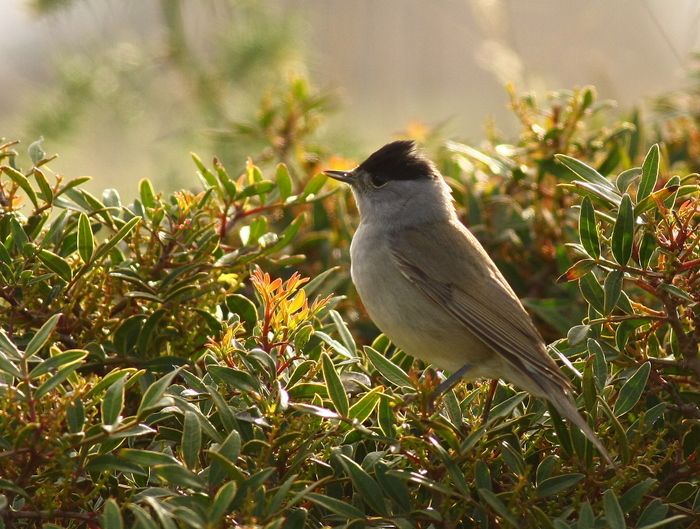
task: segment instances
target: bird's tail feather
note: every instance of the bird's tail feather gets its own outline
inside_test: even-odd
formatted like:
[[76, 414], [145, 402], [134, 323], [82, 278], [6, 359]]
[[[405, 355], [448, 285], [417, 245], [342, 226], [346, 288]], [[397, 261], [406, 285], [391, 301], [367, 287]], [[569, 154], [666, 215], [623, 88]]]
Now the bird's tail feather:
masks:
[[549, 400], [559, 413], [579, 428], [585, 436], [594, 446], [606, 460], [609, 464], [614, 465], [607, 451], [593, 430], [586, 421], [580, 414], [570, 396], [558, 387], [556, 388], [548, 388], [545, 397]]

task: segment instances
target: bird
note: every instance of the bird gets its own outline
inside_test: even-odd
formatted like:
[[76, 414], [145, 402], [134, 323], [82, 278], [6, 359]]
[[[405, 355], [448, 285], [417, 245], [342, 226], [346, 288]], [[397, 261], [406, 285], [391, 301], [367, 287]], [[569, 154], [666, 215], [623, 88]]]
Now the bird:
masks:
[[349, 185], [359, 210], [360, 222], [353, 236], [350, 248], [352, 281], [372, 321], [398, 347], [408, 354], [452, 374], [436, 388], [436, 396], [448, 390], [462, 379], [472, 380], [480, 378], [502, 379], [550, 402], [560, 414], [576, 425], [610, 464], [610, 456], [594, 431], [579, 413], [572, 398], [571, 384], [548, 353], [543, 339], [517, 296], [478, 240], [459, 220], [449, 187], [435, 165], [417, 147], [414, 141], [400, 140], [384, 145], [351, 171], [326, 170], [325, 175]]

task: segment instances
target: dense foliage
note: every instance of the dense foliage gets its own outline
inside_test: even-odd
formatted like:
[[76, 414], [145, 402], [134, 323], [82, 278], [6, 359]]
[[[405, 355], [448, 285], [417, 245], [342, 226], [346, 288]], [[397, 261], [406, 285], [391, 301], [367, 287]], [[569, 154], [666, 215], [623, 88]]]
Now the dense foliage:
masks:
[[615, 122], [590, 89], [554, 95], [543, 109], [530, 97], [512, 99], [524, 133], [510, 145], [495, 135], [479, 149], [430, 137], [427, 144], [451, 185], [461, 215], [486, 246], [536, 316], [563, 371], [571, 377], [580, 407], [617, 462], [609, 468], [577, 429], [569, 428], [547, 404], [501, 382], [489, 418], [481, 423], [488, 384], [461, 384], [433, 405], [427, 397], [442, 377], [394, 348], [366, 319], [348, 281], [347, 247], [357, 216], [349, 196], [317, 174], [320, 150], [305, 147], [320, 102], [300, 83], [282, 104], [265, 103], [259, 122], [239, 130], [270, 144], [256, 158], [230, 172], [217, 160], [207, 165], [194, 155], [201, 191], [163, 195], [142, 179], [136, 200], [125, 205], [112, 189], [98, 198], [84, 190], [85, 177], [69, 180], [53, 172], [40, 144], [30, 145], [28, 161], [12, 141], [0, 146], [0, 521], [7, 527], [275, 528], [368, 527], [424, 528], [489, 527], [613, 528], [692, 527], [700, 523], [700, 350], [700, 196], [698, 176], [669, 165], [664, 142], [647, 146], [634, 117], [631, 124]]

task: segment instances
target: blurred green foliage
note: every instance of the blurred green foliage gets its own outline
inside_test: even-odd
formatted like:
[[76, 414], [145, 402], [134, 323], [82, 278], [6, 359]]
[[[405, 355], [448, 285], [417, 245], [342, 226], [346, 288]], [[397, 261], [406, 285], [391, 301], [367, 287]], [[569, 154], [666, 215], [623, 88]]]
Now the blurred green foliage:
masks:
[[[197, 5], [179, 0], [158, 0], [133, 7], [136, 20], [114, 24], [107, 39], [101, 33], [82, 36], [78, 45], [52, 58], [55, 81], [32, 97], [23, 134], [31, 139], [42, 136], [53, 144], [69, 149], [77, 139], [94, 150], [91, 158], [121, 152], [128, 157], [128, 150], [146, 144], [151, 154], [147, 169], [157, 174], [157, 182], [171, 189], [189, 184], [182, 178], [181, 159], [170, 156], [172, 152], [185, 152], [193, 147], [215, 153], [225, 163], [239, 163], [253, 152], [269, 157], [268, 146], [280, 158], [285, 158], [286, 145], [301, 148], [305, 141], [300, 136], [317, 132], [320, 116], [325, 116], [333, 102], [330, 93], [312, 91], [304, 81], [306, 70], [300, 60], [298, 21], [287, 13], [260, 2], [245, 0], [216, 0]], [[73, 11], [76, 17], [85, 17], [83, 2], [60, 1], [32, 2], [34, 10], [42, 16]], [[119, 176], [130, 184], [138, 179], [127, 174]], [[122, 168], [144, 170], [139, 165], [125, 163]]]
[[314, 145], [313, 133], [327, 101], [302, 81], [295, 81], [262, 104], [257, 119], [225, 133], [255, 137], [260, 147], [246, 163], [204, 162], [193, 155], [199, 190], [161, 194], [147, 178], [140, 181], [136, 200], [125, 203], [109, 188], [99, 198], [85, 191], [85, 179], [66, 179], [51, 170], [53, 160], [38, 142], [22, 157], [13, 141], [0, 146], [0, 518], [5, 527], [206, 528], [394, 527], [398, 528], [523, 527], [563, 529], [693, 527], [700, 523], [700, 370], [698, 354], [700, 319], [700, 195], [698, 177], [669, 165], [663, 138], [643, 139], [635, 116], [623, 123], [606, 114], [591, 88], [554, 94], [541, 105], [531, 97], [511, 96], [524, 133], [512, 143], [495, 136], [478, 148], [434, 137], [429, 146], [453, 189], [460, 212], [537, 315], [552, 342], [550, 350], [572, 380], [578, 404], [618, 464], [607, 468], [580, 432], [567, 426], [545, 403], [503, 383], [498, 385], [489, 419], [481, 422], [488, 384], [461, 384], [432, 406], [429, 396], [442, 377], [396, 349], [372, 327], [348, 283], [347, 247], [358, 218], [348, 193], [318, 174], [318, 168], [353, 165], [351, 161], [326, 156], [333, 148]]

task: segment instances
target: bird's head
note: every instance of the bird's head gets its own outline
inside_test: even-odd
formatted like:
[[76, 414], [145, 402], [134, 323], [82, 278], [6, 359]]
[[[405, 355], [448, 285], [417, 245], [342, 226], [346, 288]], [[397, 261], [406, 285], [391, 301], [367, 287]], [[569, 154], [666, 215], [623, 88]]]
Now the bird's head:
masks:
[[395, 141], [384, 146], [372, 154], [356, 168], [351, 171], [324, 171], [327, 175], [335, 179], [349, 184], [355, 197], [363, 222], [387, 222], [392, 227], [445, 219], [454, 214], [449, 188], [434, 164], [419, 152], [413, 141]]

